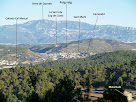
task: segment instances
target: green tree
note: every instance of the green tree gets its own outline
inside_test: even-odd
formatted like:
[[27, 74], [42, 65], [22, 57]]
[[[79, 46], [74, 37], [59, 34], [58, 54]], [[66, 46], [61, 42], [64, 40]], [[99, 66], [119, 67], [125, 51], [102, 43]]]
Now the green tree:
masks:
[[121, 86], [123, 86], [123, 81], [122, 77], [119, 77], [117, 81], [117, 84]]
[[35, 94], [34, 90], [31, 95], [30, 95], [26, 98], [26, 102], [41, 102], [40, 98], [36, 92]]
[[38, 80], [37, 74], [36, 74], [34, 70], [30, 73], [30, 76], [31, 82], [29, 82], [33, 84], [32, 85], [34, 88], [35, 90], [36, 83]]
[[0, 102], [7, 102], [7, 101], [5, 97], [2, 93], [1, 91], [0, 94]]
[[83, 102], [83, 98], [82, 96], [81, 89], [75, 89], [75, 86], [73, 81], [65, 77], [64, 79], [60, 79], [58, 84], [55, 85], [54, 90], [51, 91], [51, 90], [47, 92], [47, 94], [45, 96], [45, 102], [80, 102], [78, 101]]

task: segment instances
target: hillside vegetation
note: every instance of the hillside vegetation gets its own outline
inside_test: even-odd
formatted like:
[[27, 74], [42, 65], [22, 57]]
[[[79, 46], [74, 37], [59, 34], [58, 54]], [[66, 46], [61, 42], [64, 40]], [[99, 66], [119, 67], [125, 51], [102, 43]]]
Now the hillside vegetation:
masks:
[[74, 60], [57, 61], [45, 63], [40, 65], [28, 66], [19, 66], [13, 69], [6, 69], [0, 70], [0, 89], [2, 92], [2, 94], [6, 96], [7, 102], [21, 102], [19, 101], [25, 102], [27, 97], [30, 96], [34, 90], [40, 99], [44, 99], [47, 92], [55, 86], [59, 81], [59, 79], [62, 79], [67, 76], [68, 78], [73, 80], [76, 86], [86, 86], [86, 79], [89, 78], [89, 84], [93, 87], [103, 87], [112, 79], [114, 79], [114, 83], [121, 82], [122, 82], [124, 87], [135, 88], [136, 84], [136, 60], [134, 60], [136, 57], [136, 52], [134, 51], [115, 51], [117, 52], [112, 52], [108, 53], [95, 55], [87, 58]]
[[[37, 59], [42, 56], [38, 55], [40, 54], [31, 51], [27, 48], [22, 46], [18, 46], [17, 49], [17, 57], [18, 63], [27, 62], [25, 61], [31, 62], [36, 60], [34, 59]], [[0, 45], [0, 61], [7, 60], [10, 64], [10, 60], [11, 62], [16, 61], [16, 46], [12, 45]]]
[[[86, 40], [80, 40], [79, 43], [79, 52], [82, 53], [87, 53], [89, 43], [90, 41], [89, 52], [90, 53], [98, 53], [111, 52], [119, 50], [135, 50], [136, 48], [135, 44], [127, 43], [119, 42], [114, 40], [106, 39], [93, 39], [89, 40], [90, 39]], [[46, 53], [61, 52], [65, 52], [66, 46], [66, 44], [65, 43], [62, 43], [58, 44], [58, 48], [57, 46], [56, 48], [54, 44], [39, 45], [35, 45], [27, 46], [30, 50], [35, 52], [42, 53]], [[67, 48], [68, 53], [78, 53], [78, 41], [75, 41], [68, 43]]]

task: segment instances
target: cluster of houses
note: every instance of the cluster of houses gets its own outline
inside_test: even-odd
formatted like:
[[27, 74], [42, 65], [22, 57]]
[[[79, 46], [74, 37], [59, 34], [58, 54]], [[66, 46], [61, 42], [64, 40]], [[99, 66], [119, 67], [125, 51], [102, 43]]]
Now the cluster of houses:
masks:
[[5, 65], [16, 65], [16, 61], [12, 61], [4, 60], [0, 60], [0, 66]]
[[50, 53], [52, 54], [48, 54], [48, 59], [54, 60], [63, 59], [73, 59], [80, 58], [84, 58], [91, 55], [95, 55], [92, 53]]

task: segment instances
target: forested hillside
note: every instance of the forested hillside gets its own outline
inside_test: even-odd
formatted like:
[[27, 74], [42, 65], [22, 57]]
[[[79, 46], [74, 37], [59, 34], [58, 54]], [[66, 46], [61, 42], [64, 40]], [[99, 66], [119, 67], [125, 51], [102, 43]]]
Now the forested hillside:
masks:
[[132, 88], [136, 89], [136, 60], [134, 60], [130, 62], [126, 62], [125, 64], [121, 64], [116, 66], [114, 66], [107, 70], [108, 74], [107, 75], [116, 82], [118, 82], [118, 80], [119, 80], [123, 83], [121, 84], [127, 88]]
[[131, 60], [136, 59], [136, 51], [114, 51], [116, 52], [111, 52], [99, 54], [93, 55], [89, 57], [85, 58], [76, 59], [62, 60], [51, 61], [40, 64], [38, 65], [44, 68], [45, 67], [53, 68], [56, 67], [62, 68], [65, 67], [63, 68], [77, 69], [82, 66], [86, 67], [88, 65], [96, 65], [100, 64], [104, 65], [105, 68], [108, 67], [119, 64], [122, 64], [126, 62]]
[[50, 91], [48, 90], [53, 90], [55, 85], [59, 83], [59, 79], [64, 79], [62, 78], [67, 77], [72, 80], [73, 80], [76, 86], [87, 86], [86, 81], [87, 77], [89, 80], [89, 84], [93, 87], [104, 87], [112, 78], [116, 84], [118, 81], [122, 82], [122, 83], [124, 87], [135, 88], [136, 84], [136, 60], [134, 60], [136, 57], [136, 52], [132, 51], [118, 51], [116, 52], [101, 54], [82, 59], [73, 60], [57, 61], [45, 63], [40, 65], [36, 65], [24, 66], [25, 67], [19, 66], [18, 67], [11, 69], [4, 69], [0, 70], [0, 89], [2, 93], [6, 98], [8, 102], [25, 102], [28, 97], [34, 92], [36, 92], [40, 98], [40, 99], [44, 99], [46, 94]]

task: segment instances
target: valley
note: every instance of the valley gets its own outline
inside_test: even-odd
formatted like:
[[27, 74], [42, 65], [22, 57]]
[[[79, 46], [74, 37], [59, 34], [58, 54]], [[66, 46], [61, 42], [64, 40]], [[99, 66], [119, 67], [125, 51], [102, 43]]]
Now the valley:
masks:
[[[18, 45], [17, 50], [17, 56], [16, 53], [16, 46], [12, 45], [0, 45], [0, 65], [1, 67], [19, 65], [23, 65], [36, 64], [44, 62], [57, 60], [70, 59], [84, 58], [90, 56], [101, 53], [117, 51], [122, 50], [130, 50], [135, 51], [136, 47], [135, 43], [127, 43], [119, 42], [114, 40], [106, 39], [94, 39], [88, 40], [89, 39], [85, 40], [75, 41], [68, 43], [67, 47], [66, 49], [66, 44], [64, 43], [58, 43], [57, 46], [54, 44], [50, 44], [32, 45], [29, 44], [25, 45]], [[88, 48], [89, 42], [90, 40], [90, 45], [88, 50]], [[78, 43], [79, 45], [79, 52], [78, 49]], [[67, 53], [66, 54], [66, 50], [67, 48]], [[17, 57], [17, 62], [16, 60]]]

